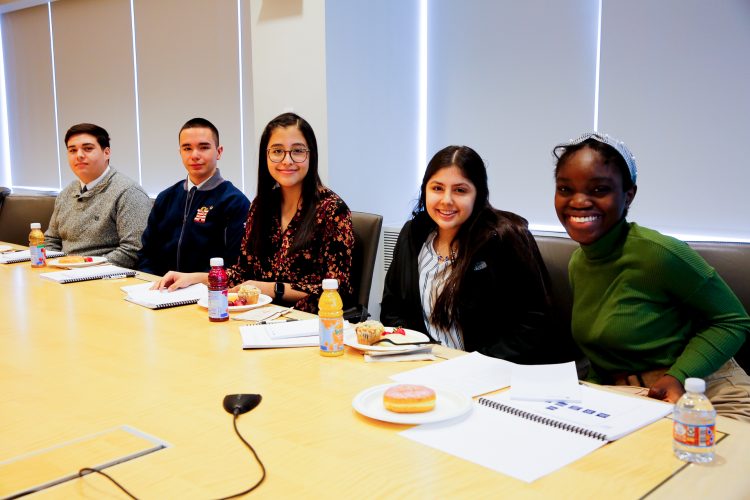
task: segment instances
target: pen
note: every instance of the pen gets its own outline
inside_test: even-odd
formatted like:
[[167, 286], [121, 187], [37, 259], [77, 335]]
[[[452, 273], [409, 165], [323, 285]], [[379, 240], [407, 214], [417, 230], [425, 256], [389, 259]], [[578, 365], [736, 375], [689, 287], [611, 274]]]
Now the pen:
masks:
[[279, 323], [298, 321], [296, 318], [291, 318], [287, 319], [281, 319], [263, 320], [259, 322], [255, 323], [255, 325], [261, 325]]

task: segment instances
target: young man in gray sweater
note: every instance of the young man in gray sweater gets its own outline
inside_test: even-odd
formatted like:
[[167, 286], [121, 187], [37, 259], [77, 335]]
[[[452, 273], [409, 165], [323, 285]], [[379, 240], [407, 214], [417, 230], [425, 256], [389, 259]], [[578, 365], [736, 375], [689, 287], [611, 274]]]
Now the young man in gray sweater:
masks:
[[70, 168], [77, 178], [58, 195], [48, 229], [45, 233], [45, 244], [48, 249], [65, 251], [68, 255], [105, 256], [110, 263], [130, 268], [135, 267], [137, 253], [141, 246], [141, 236], [146, 224], [152, 203], [143, 189], [131, 179], [109, 166], [110, 150], [110, 139], [106, 130], [96, 125], [84, 123], [73, 126], [66, 132], [65, 141]]

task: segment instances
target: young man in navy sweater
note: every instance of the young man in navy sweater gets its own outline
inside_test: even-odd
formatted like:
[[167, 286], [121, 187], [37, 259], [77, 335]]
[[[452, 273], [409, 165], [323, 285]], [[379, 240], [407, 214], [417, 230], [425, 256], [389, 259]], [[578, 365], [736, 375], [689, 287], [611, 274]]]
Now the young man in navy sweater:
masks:
[[187, 178], [162, 191], [157, 197], [149, 217], [147, 227], [142, 236], [142, 248], [139, 254], [138, 270], [162, 276], [170, 270], [186, 272], [208, 272], [210, 257], [223, 257], [226, 266], [234, 264], [237, 260], [244, 231], [244, 226], [250, 203], [247, 197], [229, 181], [222, 178], [216, 164], [224, 150], [219, 141], [218, 129], [210, 122], [202, 118], [193, 118], [184, 124], [179, 133], [179, 144], [182, 161], [187, 171]]

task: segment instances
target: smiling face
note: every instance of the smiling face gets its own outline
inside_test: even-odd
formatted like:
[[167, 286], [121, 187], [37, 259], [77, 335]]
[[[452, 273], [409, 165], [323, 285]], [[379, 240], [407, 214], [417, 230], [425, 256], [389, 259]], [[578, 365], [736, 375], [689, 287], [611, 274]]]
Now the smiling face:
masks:
[[581, 244], [591, 244], [598, 240], [623, 218], [626, 211], [635, 196], [636, 186], [624, 191], [622, 174], [616, 166], [604, 163], [600, 154], [588, 147], [583, 147], [568, 157], [565, 162], [558, 167], [556, 177], [555, 208], [559, 219], [571, 238]]
[[223, 147], [217, 145], [215, 138], [212, 132], [209, 128], [201, 127], [185, 128], [179, 133], [180, 152], [183, 163], [193, 184], [199, 185], [213, 175], [216, 169], [218, 160], [220, 159]]
[[276, 163], [271, 161], [269, 152], [267, 151], [267, 164], [270, 175], [280, 186], [283, 190], [290, 189], [301, 189], [303, 180], [307, 174], [309, 167], [310, 155], [307, 153], [305, 160], [300, 162], [292, 161], [291, 154], [287, 151], [300, 150], [308, 150], [309, 148], [302, 132], [295, 126], [288, 126], [286, 127], [278, 127], [272, 131], [268, 143], [267, 150], [271, 151], [279, 151], [283, 150], [284, 157], [280, 162]]
[[472, 214], [477, 194], [475, 186], [463, 173], [458, 167], [452, 165], [439, 169], [427, 182], [425, 188], [425, 207], [429, 216], [437, 225], [439, 233], [444, 237], [452, 240], [462, 225]]
[[98, 178], [106, 169], [109, 162], [110, 152], [110, 147], [102, 148], [95, 137], [89, 134], [84, 133], [69, 137], [66, 145], [69, 164], [72, 171], [82, 182], [86, 184]]

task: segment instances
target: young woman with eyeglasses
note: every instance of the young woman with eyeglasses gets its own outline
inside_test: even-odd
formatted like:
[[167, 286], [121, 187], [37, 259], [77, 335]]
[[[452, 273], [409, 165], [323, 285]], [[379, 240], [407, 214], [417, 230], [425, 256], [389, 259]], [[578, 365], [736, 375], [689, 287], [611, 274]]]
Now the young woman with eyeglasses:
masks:
[[401, 326], [426, 333], [446, 346], [528, 364], [543, 363], [565, 355], [558, 347], [564, 342], [552, 319], [549, 277], [534, 239], [527, 228], [527, 221], [516, 214], [495, 209], [490, 205], [486, 169], [481, 157], [468, 146], [449, 146], [435, 154], [428, 165], [422, 181], [420, 196], [412, 217], [401, 230], [390, 267], [387, 273], [381, 308], [381, 321], [388, 326]]
[[555, 206], [558, 217], [571, 238], [581, 244], [570, 259], [569, 274], [573, 294], [572, 331], [575, 340], [591, 362], [590, 381], [619, 386], [635, 386], [624, 390], [675, 403], [684, 392], [683, 381], [689, 377], [705, 378], [707, 385], [706, 393], [719, 414], [750, 422], [750, 379], [732, 357], [742, 345], [750, 328], [750, 320], [741, 303], [713, 268], [685, 243], [626, 220], [626, 214], [637, 192], [635, 158], [623, 143], [604, 134], [588, 133], [572, 141], [556, 146], [552, 151], [557, 158]]
[[[317, 312], [317, 300], [322, 292], [321, 283], [324, 278], [336, 278], [339, 283], [339, 291], [346, 305], [352, 297], [351, 269], [354, 240], [350, 211], [341, 198], [322, 184], [318, 174], [318, 153], [315, 135], [308, 122], [294, 113], [284, 113], [271, 120], [265, 128], [260, 140], [257, 194], [250, 207], [238, 262], [227, 269], [230, 285], [250, 284], [260, 288], [261, 293], [273, 297], [275, 303], [293, 305], [296, 309], [311, 312]], [[207, 282], [207, 273], [186, 274], [168, 273], [158, 285], [174, 289], [198, 282]]]

